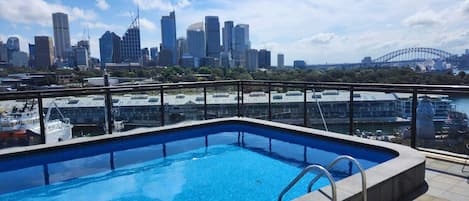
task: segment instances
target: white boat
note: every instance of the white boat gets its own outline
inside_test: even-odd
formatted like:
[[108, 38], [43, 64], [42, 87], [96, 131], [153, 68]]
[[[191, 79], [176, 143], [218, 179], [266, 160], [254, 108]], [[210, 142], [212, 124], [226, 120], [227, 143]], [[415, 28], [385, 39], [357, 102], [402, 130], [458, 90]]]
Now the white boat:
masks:
[[[25, 102], [22, 108], [13, 107], [10, 112], [3, 112], [0, 117], [0, 147], [24, 146], [36, 144], [40, 143], [41, 139], [40, 130], [40, 122], [38, 110], [35, 108], [36, 102]], [[54, 143], [71, 139], [72, 137], [72, 131], [73, 125], [71, 125], [69, 119], [64, 117], [59, 111], [62, 119], [49, 120], [52, 106], [49, 108], [44, 121], [45, 129], [45, 140], [46, 144]]]

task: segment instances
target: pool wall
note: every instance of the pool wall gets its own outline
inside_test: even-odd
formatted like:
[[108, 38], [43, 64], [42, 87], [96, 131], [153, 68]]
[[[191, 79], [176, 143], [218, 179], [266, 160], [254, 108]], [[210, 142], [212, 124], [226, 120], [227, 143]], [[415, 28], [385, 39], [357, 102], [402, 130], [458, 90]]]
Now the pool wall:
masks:
[[[190, 137], [203, 136], [208, 133], [197, 133], [197, 129], [209, 127], [213, 128], [212, 133], [223, 131], [217, 125], [232, 123], [237, 123], [241, 125], [252, 125], [259, 126], [259, 129], [273, 129], [298, 134], [304, 137], [312, 137], [342, 144], [344, 146], [334, 146], [335, 151], [347, 153], [343, 147], [351, 146], [377, 150], [388, 153], [391, 157], [387, 158], [385, 162], [366, 170], [368, 191], [368, 200], [400, 200], [425, 184], [424, 178], [425, 170], [425, 157], [417, 151], [401, 145], [371, 140], [308, 128], [254, 119], [233, 117], [229, 118], [217, 119], [145, 129], [139, 129], [117, 134], [75, 139], [57, 144], [51, 145], [39, 145], [0, 150], [0, 160], [11, 160], [11, 165], [5, 165], [2, 169], [26, 167], [30, 163], [35, 162], [39, 164], [59, 161], [65, 158], [69, 159], [72, 152], [74, 157], [90, 156], [99, 152], [107, 152], [111, 150], [123, 150], [135, 147], [183, 139]], [[338, 200], [362, 200], [361, 193], [361, 179], [359, 173], [336, 182]], [[315, 191], [296, 199], [297, 201], [308, 200], [330, 200], [322, 193]], [[63, 154], [53, 157], [49, 157], [48, 161], [42, 161], [45, 157], [29, 157], [32, 155], [52, 153], [59, 151]], [[330, 195], [330, 187], [325, 187], [320, 190], [325, 193]], [[162, 133], [166, 137], [159, 139], [149, 138]], [[277, 135], [280, 139], [288, 141], [293, 139], [282, 139], [283, 135]], [[178, 135], [165, 135], [177, 132], [182, 134]], [[374, 152], [360, 154], [374, 155]], [[122, 143], [125, 138], [125, 142], [132, 141], [132, 143]], [[106, 147], [101, 146], [105, 141]]]

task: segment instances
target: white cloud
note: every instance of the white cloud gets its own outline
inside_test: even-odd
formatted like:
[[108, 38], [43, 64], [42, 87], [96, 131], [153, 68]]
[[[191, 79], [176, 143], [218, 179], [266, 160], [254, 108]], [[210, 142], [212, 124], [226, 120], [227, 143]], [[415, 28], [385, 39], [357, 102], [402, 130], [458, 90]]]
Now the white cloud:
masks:
[[301, 39], [300, 42], [304, 42], [307, 43], [324, 45], [325, 44], [329, 44], [333, 39], [337, 37], [336, 34], [332, 33], [318, 33], [309, 37]]
[[440, 13], [437, 13], [432, 10], [428, 10], [424, 11], [418, 12], [413, 15], [408, 17], [409, 18], [404, 19], [403, 23], [408, 26], [414, 27], [417, 26], [432, 26], [440, 24], [442, 20], [442, 17]]
[[81, 23], [82, 27], [86, 27], [92, 29], [98, 29], [107, 30], [115, 32], [121, 32], [126, 29], [125, 28], [124, 26], [118, 25], [108, 24], [100, 22], [83, 22]]
[[1, 7], [0, 17], [8, 21], [13, 23], [34, 24], [38, 24], [43, 26], [47, 26], [52, 24], [52, 19], [51, 15], [55, 12], [63, 12], [68, 14], [71, 21], [78, 19], [92, 20], [96, 18], [96, 14], [90, 10], [85, 10], [75, 7], [70, 7], [59, 4], [48, 3], [43, 0], [24, 0], [20, 1], [0, 0], [0, 9]]
[[190, 5], [192, 3], [188, 0], [177, 0], [173, 3], [172, 1], [166, 0], [133, 0], [134, 3], [138, 5], [143, 10], [149, 10], [153, 9], [165, 11], [173, 10], [179, 8], [184, 8]]
[[107, 10], [110, 6], [109, 5], [106, 1], [107, 0], [96, 0], [96, 5], [99, 9], [103, 10]]
[[149, 20], [145, 18], [140, 18], [140, 25], [142, 28], [152, 32], [155, 30], [156, 30], [156, 25], [152, 22]]

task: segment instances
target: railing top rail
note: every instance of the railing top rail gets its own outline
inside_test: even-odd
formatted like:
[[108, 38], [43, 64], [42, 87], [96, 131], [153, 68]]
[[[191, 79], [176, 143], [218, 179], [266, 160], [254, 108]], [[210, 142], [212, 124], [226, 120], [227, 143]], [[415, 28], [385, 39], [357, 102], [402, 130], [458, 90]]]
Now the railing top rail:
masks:
[[353, 89], [356, 91], [368, 91], [391, 92], [397, 92], [410, 93], [416, 90], [420, 93], [451, 94], [469, 94], [469, 86], [457, 85], [432, 85], [410, 84], [391, 84], [369, 83], [350, 83], [328, 82], [314, 82], [292, 81], [257, 80], [223, 80], [221, 81], [184, 82], [178, 83], [166, 83], [156, 84], [134, 85], [99, 87], [73, 88], [65, 89], [53, 89], [10, 92], [0, 92], [0, 101], [3, 100], [28, 99], [42, 97], [56, 97], [80, 95], [85, 95], [104, 94], [108, 91], [118, 93], [156, 90], [162, 87], [165, 89], [176, 89], [206, 87], [213, 87], [231, 85], [236, 85], [240, 83], [255, 86], [289, 87], [308, 88], [336, 89], [343, 90]]

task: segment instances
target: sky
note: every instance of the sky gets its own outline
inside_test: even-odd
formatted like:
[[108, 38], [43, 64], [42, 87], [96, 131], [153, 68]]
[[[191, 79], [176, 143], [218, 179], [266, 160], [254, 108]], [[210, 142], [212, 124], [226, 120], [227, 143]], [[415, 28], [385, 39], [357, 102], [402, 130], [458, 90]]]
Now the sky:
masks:
[[108, 30], [122, 36], [131, 21], [131, 16], [136, 16], [137, 4], [140, 8], [140, 16], [142, 47], [158, 47], [161, 40], [160, 18], [164, 15], [168, 15], [171, 10], [176, 10], [177, 37], [185, 37], [187, 28], [190, 24], [203, 21], [205, 16], [210, 15], [219, 16], [221, 27], [224, 21], [232, 20], [237, 24], [250, 24], [251, 47], [257, 49], [266, 48], [272, 50], [272, 64], [276, 66], [276, 54], [284, 53], [286, 65], [290, 65], [295, 60], [305, 60], [308, 64], [345, 63], [360, 62], [363, 57], [368, 56], [375, 58], [397, 49], [412, 47], [429, 47], [441, 49], [456, 54], [462, 54], [465, 49], [469, 49], [469, 0], [333, 0], [179, 0], [0, 0], [0, 40], [5, 42], [10, 35], [20, 37], [21, 50], [28, 52], [28, 43], [34, 43], [34, 35], [53, 35], [51, 14], [55, 12], [66, 12], [69, 16], [72, 45], [80, 40], [88, 38], [88, 26], [91, 46], [91, 55], [99, 58], [99, 39], [104, 32]]

